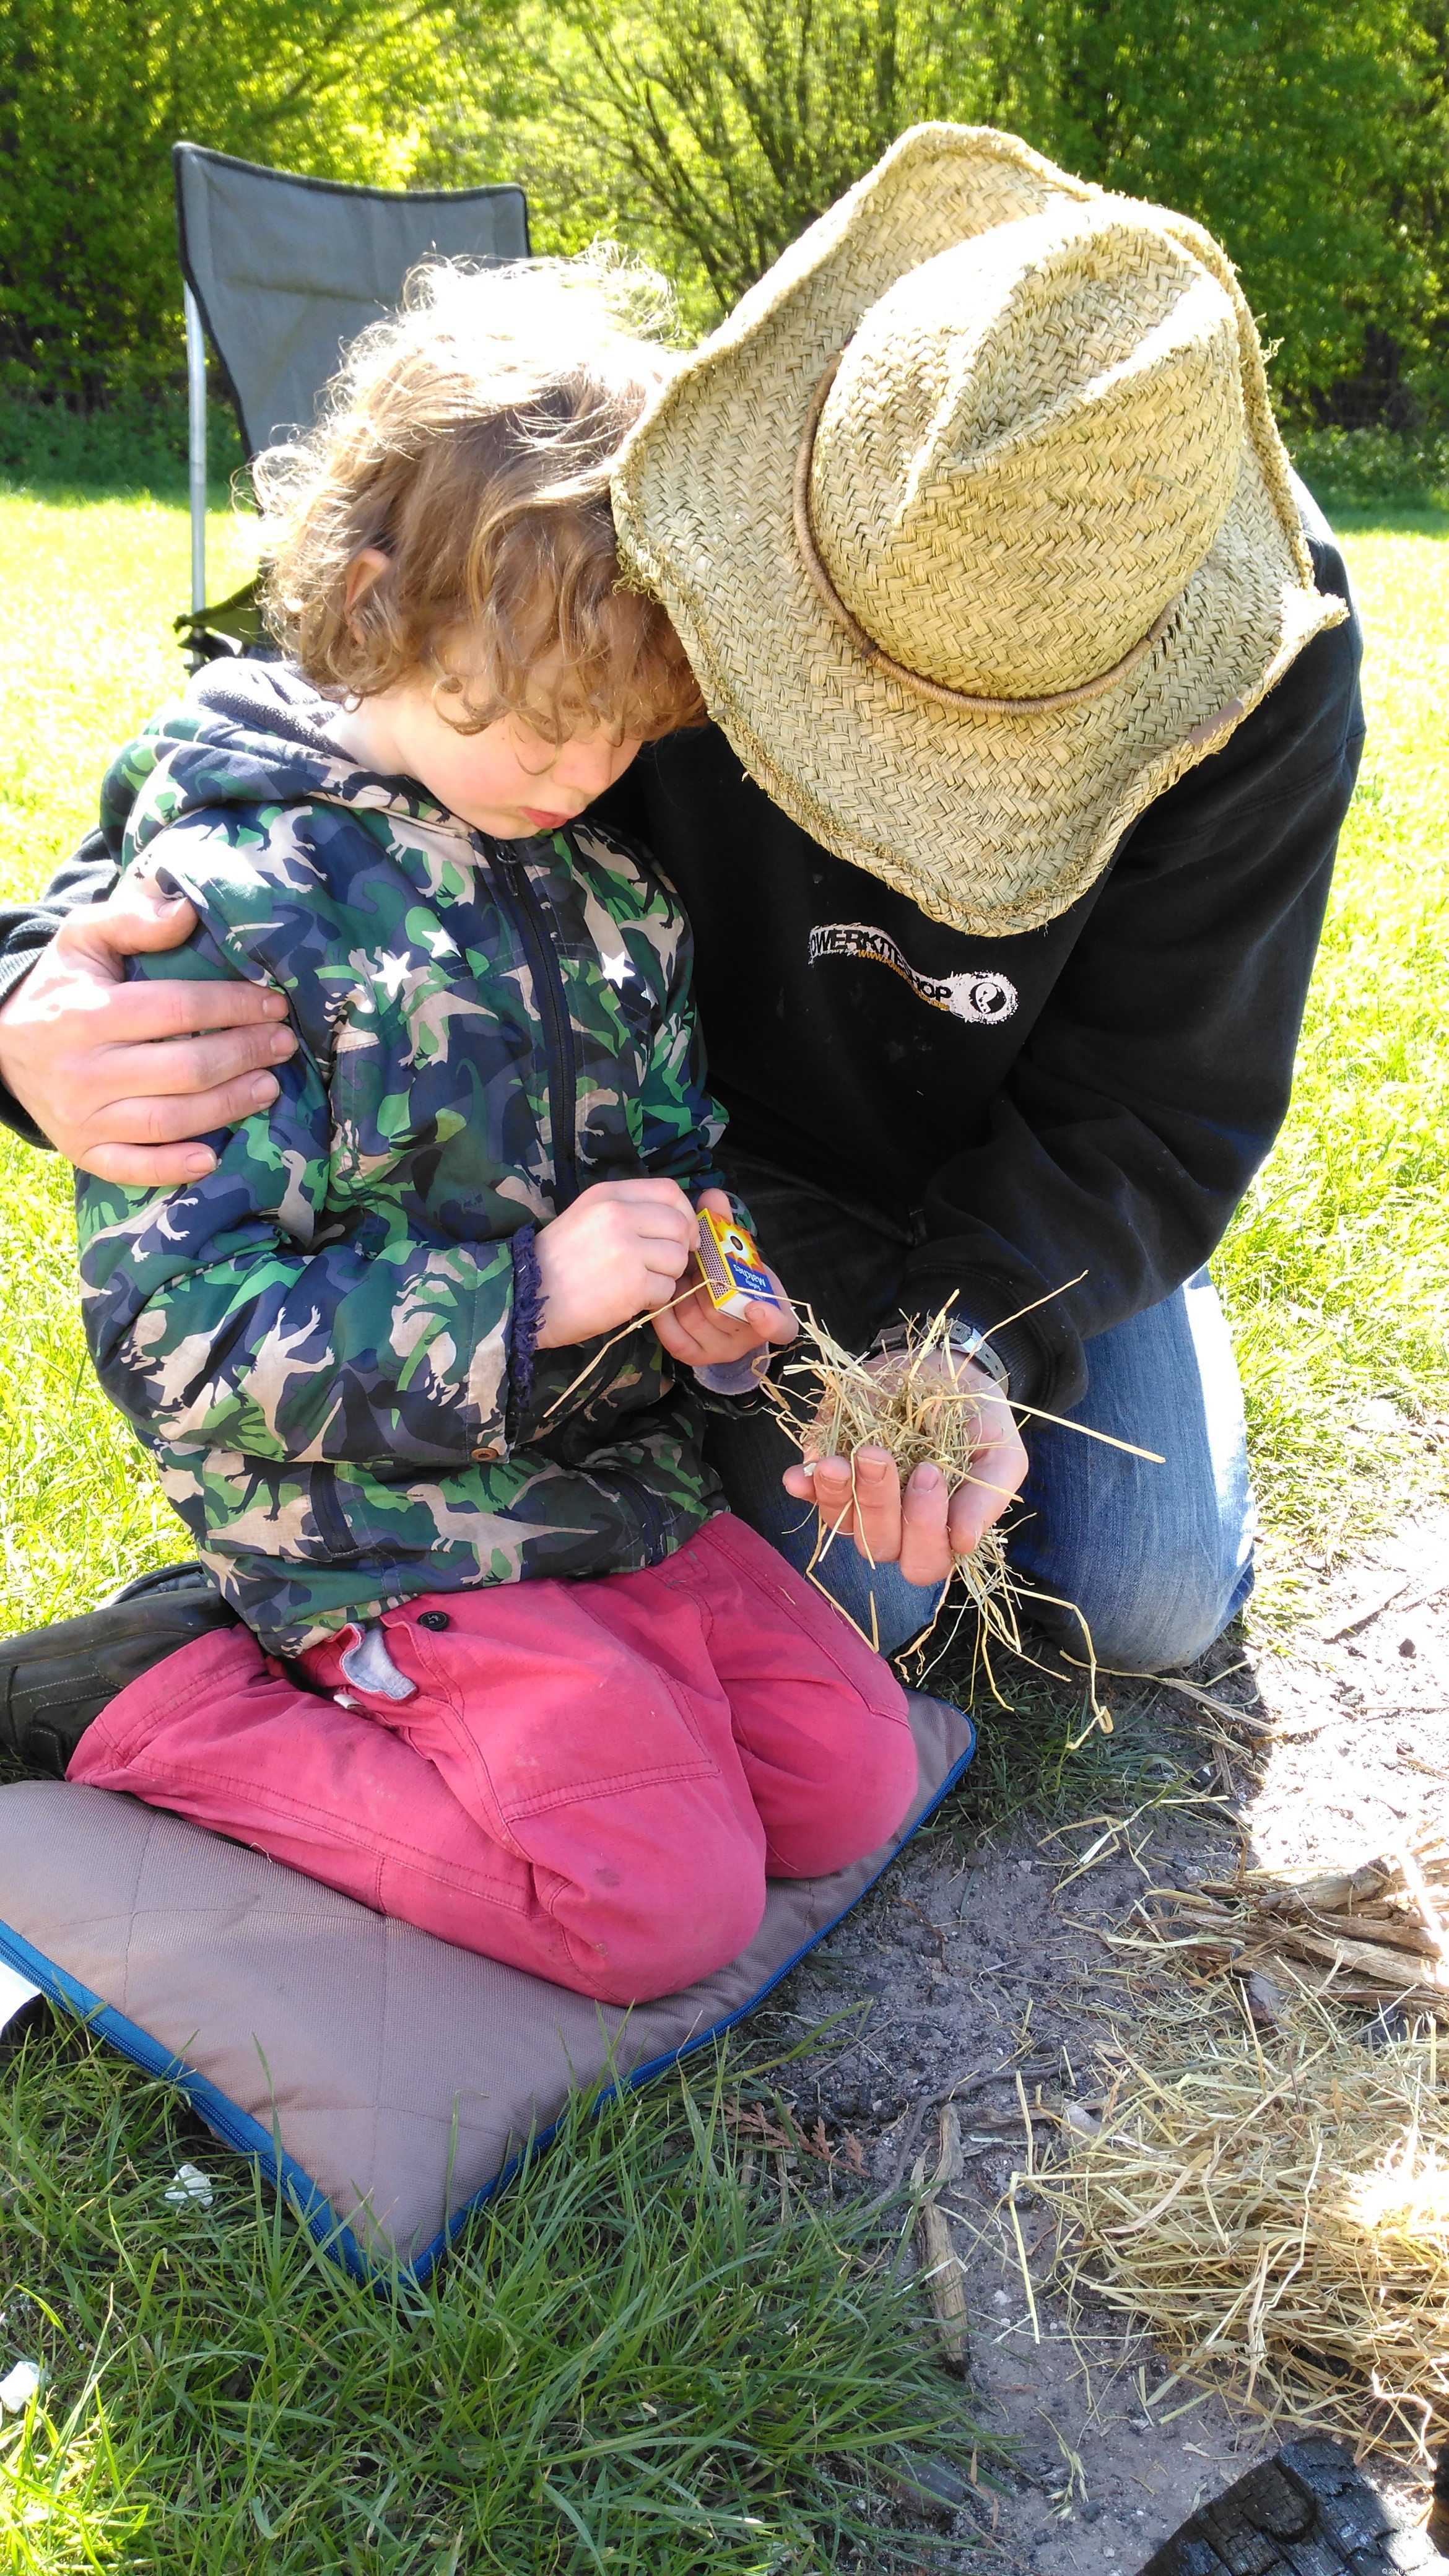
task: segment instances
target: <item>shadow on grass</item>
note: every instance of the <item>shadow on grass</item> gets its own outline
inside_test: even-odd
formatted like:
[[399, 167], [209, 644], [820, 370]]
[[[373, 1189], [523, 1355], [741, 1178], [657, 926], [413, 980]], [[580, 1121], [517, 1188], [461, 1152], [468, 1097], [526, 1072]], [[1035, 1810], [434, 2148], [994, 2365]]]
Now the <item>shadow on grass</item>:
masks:
[[[127, 479], [119, 475], [101, 484], [10, 472], [0, 465], [0, 496], [23, 498], [48, 507], [69, 508], [149, 501], [185, 509], [189, 496], [186, 476], [163, 478], [140, 475]], [[235, 506], [237, 497], [230, 482], [213, 477], [208, 481], [207, 508], [212, 513], [224, 512]], [[251, 507], [243, 488], [242, 504]]]
[[[188, 490], [188, 428], [185, 396], [170, 390], [137, 391], [111, 407], [86, 414], [60, 404], [0, 392], [0, 489], [57, 506], [143, 498], [184, 505]], [[231, 498], [232, 479], [245, 462], [236, 423], [226, 402], [213, 399], [207, 408], [208, 506], [224, 509]]]
[[[1202, 1761], [1204, 1747], [1191, 1710], [1147, 1677], [1100, 1674], [1096, 1694], [1111, 1723], [1108, 1729], [1094, 1722], [1086, 1675], [1066, 1668], [1048, 1640], [1022, 1623], [1023, 1659], [992, 1649], [989, 1675], [965, 1625], [949, 1651], [918, 1675], [903, 1662], [907, 1683], [967, 1710], [978, 1730], [977, 1752], [966, 1777], [924, 1833], [946, 1832], [964, 1849], [1009, 1835], [1020, 1821], [1055, 1823], [1102, 1812], [1123, 1813], [1186, 1783]], [[1211, 1651], [1211, 1661], [1236, 1660], [1236, 1624]]]

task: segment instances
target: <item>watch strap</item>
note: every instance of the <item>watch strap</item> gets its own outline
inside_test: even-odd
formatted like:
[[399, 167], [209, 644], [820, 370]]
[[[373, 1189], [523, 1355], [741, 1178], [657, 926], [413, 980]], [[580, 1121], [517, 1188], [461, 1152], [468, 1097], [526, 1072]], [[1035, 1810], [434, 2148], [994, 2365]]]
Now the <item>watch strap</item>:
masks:
[[984, 1332], [965, 1323], [952, 1321], [947, 1330], [947, 1340], [953, 1352], [962, 1359], [974, 1363], [993, 1379], [1003, 1396], [1009, 1396], [1010, 1378], [1006, 1365]]
[[[1009, 1397], [1010, 1377], [1008, 1368], [986, 1334], [961, 1318], [948, 1323], [945, 1339], [954, 1357], [974, 1363], [993, 1379], [1003, 1397]], [[903, 1322], [885, 1328], [877, 1334], [873, 1346], [875, 1352], [887, 1355], [906, 1348], [912, 1328]]]

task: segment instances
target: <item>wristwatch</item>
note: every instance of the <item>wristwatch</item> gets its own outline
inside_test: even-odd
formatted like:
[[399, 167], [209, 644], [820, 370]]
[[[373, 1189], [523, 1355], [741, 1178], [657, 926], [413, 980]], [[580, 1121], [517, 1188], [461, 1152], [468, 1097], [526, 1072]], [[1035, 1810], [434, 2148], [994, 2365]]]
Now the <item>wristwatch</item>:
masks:
[[[1003, 1397], [1009, 1397], [1009, 1371], [985, 1333], [961, 1319], [953, 1320], [947, 1326], [945, 1339], [953, 1354], [961, 1360], [974, 1363], [992, 1378]], [[873, 1350], [886, 1355], [905, 1348], [911, 1329], [903, 1322], [886, 1328], [876, 1336]]]
[[953, 1352], [965, 1361], [973, 1362], [993, 1379], [1003, 1397], [1009, 1396], [1010, 1377], [1007, 1367], [984, 1332], [961, 1321], [953, 1321], [948, 1325], [946, 1338]]

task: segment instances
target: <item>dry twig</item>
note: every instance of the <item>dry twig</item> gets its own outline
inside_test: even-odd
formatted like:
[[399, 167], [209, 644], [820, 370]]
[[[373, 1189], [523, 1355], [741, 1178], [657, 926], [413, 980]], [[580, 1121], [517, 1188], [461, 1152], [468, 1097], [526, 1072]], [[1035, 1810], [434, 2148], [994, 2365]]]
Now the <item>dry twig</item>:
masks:
[[1449, 2025], [1449, 1954], [1442, 1923], [1449, 1906], [1449, 1843], [1432, 1838], [1349, 1871], [1246, 1871], [1231, 1882], [1207, 1882], [1200, 1890], [1154, 1890], [1157, 1914], [1147, 1918], [1148, 1935], [1102, 1935], [1118, 1948], [1155, 1948], [1200, 1974], [1262, 1975], [1279, 1986], [1299, 1985], [1309, 1970], [1317, 1995], [1326, 2001], [1428, 2014]]
[[970, 2365], [968, 2312], [962, 2267], [954, 2249], [949, 2220], [937, 2204], [936, 2193], [960, 2177], [962, 2162], [959, 2116], [949, 2104], [941, 2110], [937, 2169], [919, 2211], [925, 2277], [946, 2358], [960, 2372]]

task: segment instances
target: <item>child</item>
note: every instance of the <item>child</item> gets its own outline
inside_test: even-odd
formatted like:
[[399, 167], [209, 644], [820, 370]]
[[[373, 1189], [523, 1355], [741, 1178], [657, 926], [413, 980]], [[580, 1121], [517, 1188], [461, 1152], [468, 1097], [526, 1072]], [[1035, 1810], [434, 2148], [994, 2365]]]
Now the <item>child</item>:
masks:
[[833, 1872], [882, 1842], [904, 1818], [917, 1778], [901, 1688], [828, 1603], [723, 1506], [703, 1457], [694, 1369], [726, 1369], [790, 1322], [762, 1305], [738, 1323], [681, 1294], [703, 1204], [727, 1210], [690, 1007], [688, 935], [673, 897], [636, 853], [578, 817], [648, 739], [699, 716], [698, 692], [660, 607], [620, 587], [607, 494], [610, 461], [670, 363], [620, 324], [606, 275], [549, 267], [425, 274], [404, 314], [358, 344], [313, 439], [264, 465], [272, 614], [287, 660], [212, 664], [112, 767], [104, 807], [127, 864], [195, 905], [197, 936], [143, 971], [253, 977], [283, 989], [300, 1042], [274, 1107], [218, 1139], [215, 1172], [165, 1197], [79, 1177], [86, 1329], [102, 1383], [160, 1459], [166, 1492], [245, 1625], [199, 1638], [130, 1683], [81, 1733], [66, 1776], [176, 1810], [446, 1939], [617, 2004], [676, 1989], [735, 1956], [759, 1927], [767, 1876]]

